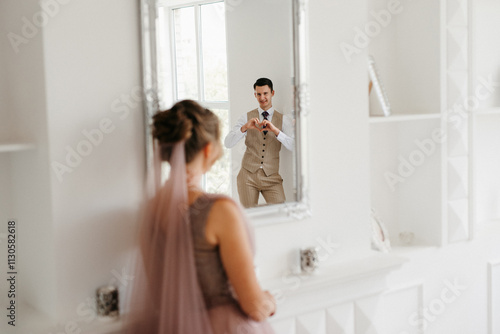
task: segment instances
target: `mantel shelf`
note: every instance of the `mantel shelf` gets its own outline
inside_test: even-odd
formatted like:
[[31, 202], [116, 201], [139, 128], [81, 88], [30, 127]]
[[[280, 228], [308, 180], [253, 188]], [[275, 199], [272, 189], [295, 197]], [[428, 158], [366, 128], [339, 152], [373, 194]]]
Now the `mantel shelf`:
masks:
[[[378, 275], [383, 275], [400, 268], [408, 259], [390, 253], [386, 254], [377, 252], [373, 254], [359, 259], [355, 259], [327, 266], [319, 269], [318, 273], [310, 275], [305, 274], [301, 274], [302, 278], [300, 286], [293, 291], [293, 294], [300, 294], [322, 289], [334, 285], [369, 278]], [[262, 282], [263, 287], [271, 291], [274, 289], [283, 289], [283, 279], [277, 279], [267, 280]]]
[[34, 149], [35, 145], [31, 143], [20, 142], [16, 142], [12, 141], [10, 142], [0, 142], [0, 153], [12, 152], [16, 152], [21, 151]]
[[116, 319], [102, 319], [96, 316], [89, 321], [85, 318], [77, 318], [63, 322], [56, 322], [45, 314], [39, 311], [34, 309], [29, 305], [25, 303], [21, 303], [19, 306], [25, 316], [27, 321], [20, 323], [18, 329], [23, 333], [42, 334], [59, 332], [64, 329], [64, 325], [61, 329], [61, 323], [70, 324], [74, 324], [79, 329], [81, 333], [106, 334], [114, 334], [121, 333], [123, 330], [124, 321], [122, 316]]
[[434, 119], [438, 119], [442, 116], [439, 114], [406, 114], [408, 115], [400, 114], [392, 114], [394, 115], [386, 116], [370, 116], [369, 121], [371, 123], [382, 123], [393, 122], [412, 121], [425, 120]]

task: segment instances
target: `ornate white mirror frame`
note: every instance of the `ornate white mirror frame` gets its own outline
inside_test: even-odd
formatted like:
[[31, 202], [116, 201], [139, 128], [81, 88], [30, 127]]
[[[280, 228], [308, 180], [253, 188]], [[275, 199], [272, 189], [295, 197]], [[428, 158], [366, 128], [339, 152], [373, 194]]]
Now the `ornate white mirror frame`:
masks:
[[[296, 201], [262, 206], [246, 209], [247, 214], [255, 225], [264, 225], [308, 218], [311, 214], [309, 195], [308, 146], [308, 140], [307, 128], [309, 113], [308, 68], [306, 39], [307, 31], [307, 0], [290, 0], [292, 4], [293, 44], [294, 93], [295, 129]], [[158, 0], [141, 0], [142, 48], [143, 70], [143, 87], [146, 97], [144, 101], [145, 121], [147, 173], [153, 173], [153, 155], [151, 129], [151, 117], [159, 110], [158, 81], [157, 42], [156, 38], [157, 6]]]

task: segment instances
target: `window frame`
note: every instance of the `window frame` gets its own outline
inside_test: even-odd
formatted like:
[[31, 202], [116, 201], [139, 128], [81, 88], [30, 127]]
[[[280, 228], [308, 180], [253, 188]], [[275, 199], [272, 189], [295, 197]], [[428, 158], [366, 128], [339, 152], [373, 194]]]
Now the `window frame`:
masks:
[[[156, 8], [157, 12], [164, 11], [164, 15], [168, 15], [168, 46], [170, 53], [170, 60], [168, 66], [171, 80], [170, 85], [172, 91], [170, 97], [172, 101], [160, 101], [161, 104], [180, 101], [178, 94], [176, 47], [174, 11], [178, 9], [194, 7], [195, 32], [196, 44], [198, 97], [194, 100], [207, 109], [216, 110], [225, 110], [229, 111], [229, 100], [215, 101], [210, 101], [205, 99], [205, 83], [203, 57], [203, 45], [201, 25], [202, 27], [201, 6], [210, 4], [221, 3], [225, 6], [224, 0], [187, 1], [177, 0], [163, 0], [158, 2]], [[207, 191], [207, 173], [202, 176], [202, 188]], [[157, 49], [157, 67], [162, 68], [160, 63], [161, 55], [160, 49]], [[221, 121], [230, 129], [229, 117]], [[156, 32], [156, 40], [161, 40], [159, 28]], [[231, 151], [223, 147], [225, 154], [231, 156]], [[232, 180], [228, 176], [229, 188], [232, 189]], [[232, 170], [231, 158], [228, 169]], [[229, 98], [229, 87], [227, 87], [227, 95]], [[225, 43], [227, 46], [227, 39], [225, 35]], [[163, 92], [163, 87], [158, 88]], [[227, 65], [226, 67], [226, 76], [227, 74]]]
[[172, 53], [171, 62], [173, 97], [174, 101], [179, 101], [177, 86], [177, 73], [176, 52], [175, 33], [174, 10], [190, 7], [194, 7], [195, 19], [196, 52], [197, 58], [197, 74], [198, 96], [196, 101], [208, 109], [224, 109], [229, 110], [229, 100], [215, 101], [209, 101], [205, 99], [204, 67], [203, 60], [203, 44], [201, 26], [201, 6], [218, 3], [225, 4], [223, 0], [216, 1], [212, 0], [200, 1], [174, 1], [174, 5], [165, 5], [169, 1], [164, 0], [159, 3], [159, 7], [163, 7], [168, 10], [170, 29], [170, 49]]

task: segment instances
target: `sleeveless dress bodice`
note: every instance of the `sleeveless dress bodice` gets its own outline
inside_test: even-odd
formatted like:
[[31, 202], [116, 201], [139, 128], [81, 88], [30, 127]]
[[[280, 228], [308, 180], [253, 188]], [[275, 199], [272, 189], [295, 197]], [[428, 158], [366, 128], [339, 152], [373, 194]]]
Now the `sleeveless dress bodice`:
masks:
[[221, 305], [231, 303], [236, 303], [231, 292], [230, 285], [219, 254], [219, 247], [211, 245], [206, 241], [205, 234], [205, 229], [208, 215], [215, 201], [220, 198], [225, 198], [221, 195], [204, 194], [200, 196], [191, 204], [189, 209], [191, 228], [193, 239], [194, 254], [198, 280], [206, 305], [208, 309]]
[[219, 251], [219, 247], [208, 244], [205, 238], [205, 231], [207, 219], [210, 211], [214, 203], [219, 199], [224, 198], [234, 201], [225, 195], [207, 194], [203, 194], [196, 199], [189, 207], [189, 211], [194, 253], [198, 282], [201, 289], [212, 327], [212, 334], [236, 334], [240, 333], [255, 334], [275, 334], [270, 325], [266, 321], [260, 322], [256, 322], [243, 313], [237, 301], [233, 296], [231, 287], [222, 263]]

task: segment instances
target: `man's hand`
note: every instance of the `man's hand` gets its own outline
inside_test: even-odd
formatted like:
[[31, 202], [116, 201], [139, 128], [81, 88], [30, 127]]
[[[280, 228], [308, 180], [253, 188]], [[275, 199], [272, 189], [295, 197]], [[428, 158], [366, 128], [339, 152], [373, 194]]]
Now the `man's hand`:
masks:
[[263, 120], [263, 122], [262, 122], [257, 118], [252, 118], [245, 124], [240, 129], [242, 133], [246, 132], [249, 129], [255, 129], [261, 132], [264, 131], [272, 131], [277, 136], [279, 135], [280, 131], [277, 127], [273, 125], [271, 121], [267, 120]]
[[252, 118], [245, 124], [240, 129], [242, 133], [246, 132], [249, 129], [255, 129], [260, 131], [261, 129], [261, 124], [258, 118]]
[[277, 136], [279, 135], [280, 131], [277, 127], [273, 125], [271, 121], [267, 120], [263, 120], [262, 124], [261, 122], [262, 128], [258, 129], [262, 132], [263, 131], [271, 131]]

